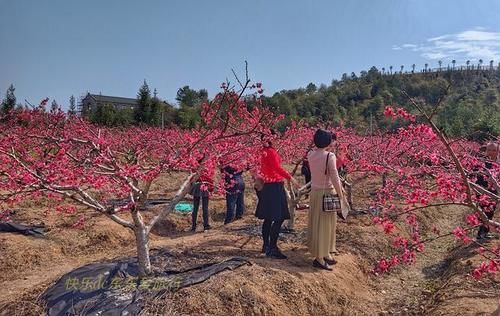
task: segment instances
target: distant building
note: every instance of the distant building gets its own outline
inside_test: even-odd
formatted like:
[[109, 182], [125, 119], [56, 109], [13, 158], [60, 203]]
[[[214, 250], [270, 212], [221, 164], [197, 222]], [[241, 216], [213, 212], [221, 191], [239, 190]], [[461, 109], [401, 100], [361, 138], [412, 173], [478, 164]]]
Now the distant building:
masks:
[[79, 105], [81, 113], [89, 113], [93, 110], [100, 105], [111, 105], [119, 110], [128, 109], [134, 109], [138, 106], [137, 99], [133, 98], [129, 98], [110, 96], [92, 94], [88, 93], [85, 97], [82, 98]]

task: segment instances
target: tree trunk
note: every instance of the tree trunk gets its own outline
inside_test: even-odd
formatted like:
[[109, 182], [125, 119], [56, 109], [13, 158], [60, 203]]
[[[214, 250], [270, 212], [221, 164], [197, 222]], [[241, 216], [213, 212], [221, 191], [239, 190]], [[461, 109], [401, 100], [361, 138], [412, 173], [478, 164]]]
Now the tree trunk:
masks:
[[285, 189], [289, 206], [290, 219], [288, 220], [286, 225], [284, 226], [290, 229], [294, 229], [295, 219], [295, 213], [300, 197], [300, 195], [296, 196], [291, 185], [287, 185], [289, 186]]
[[353, 208], [352, 190], [352, 184], [346, 181], [345, 184], [345, 189], [347, 197], [347, 200], [349, 205], [352, 210]]
[[134, 231], [136, 239], [137, 255], [138, 260], [139, 276], [141, 278], [146, 276], [151, 273], [151, 265], [149, 253], [149, 237], [144, 223], [141, 214], [136, 210], [132, 210], [132, 216], [135, 224]]
[[151, 273], [151, 265], [149, 253], [149, 242], [148, 237], [146, 233], [145, 227], [140, 228], [136, 228], [135, 234], [136, 238], [137, 249], [137, 253], [139, 269], [139, 277], [141, 278], [146, 276]]
[[146, 229], [147, 236], [151, 230], [156, 223], [161, 219], [165, 217], [174, 210], [175, 206], [190, 190], [192, 186], [197, 180], [199, 176], [198, 172], [201, 170], [198, 171], [189, 175], [183, 183], [179, 189], [176, 194], [172, 199], [161, 212], [151, 219]]

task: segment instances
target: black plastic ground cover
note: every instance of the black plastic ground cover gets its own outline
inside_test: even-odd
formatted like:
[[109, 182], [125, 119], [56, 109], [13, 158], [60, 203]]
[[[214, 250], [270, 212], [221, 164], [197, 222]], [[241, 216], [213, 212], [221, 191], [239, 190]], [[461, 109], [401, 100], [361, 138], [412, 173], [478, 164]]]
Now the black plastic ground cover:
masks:
[[0, 232], [18, 233], [20, 234], [37, 237], [43, 237], [44, 235], [44, 230], [43, 226], [29, 226], [15, 223], [11, 222], [0, 222]]
[[[247, 259], [240, 257], [234, 257], [224, 261], [195, 266], [184, 270], [168, 270], [154, 273], [154, 277], [146, 278], [139, 281], [137, 277], [138, 271], [136, 258], [123, 258], [109, 263], [92, 263], [71, 271], [62, 277], [41, 295], [41, 299], [46, 305], [46, 311], [49, 316], [76, 315], [137, 315], [144, 307], [144, 301], [146, 297], [152, 298], [160, 296], [168, 292], [174, 292], [179, 289], [203, 282], [212, 276], [226, 270], [232, 270], [249, 263]], [[152, 263], [163, 260], [158, 256], [168, 256], [168, 252], [162, 251], [158, 254], [151, 257]]]

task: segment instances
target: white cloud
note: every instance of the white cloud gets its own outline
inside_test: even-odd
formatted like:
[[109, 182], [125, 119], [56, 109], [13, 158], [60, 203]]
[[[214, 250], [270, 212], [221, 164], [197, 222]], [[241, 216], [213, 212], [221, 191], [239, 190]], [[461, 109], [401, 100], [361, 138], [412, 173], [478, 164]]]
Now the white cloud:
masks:
[[431, 42], [438, 41], [442, 40], [450, 36], [451, 35], [444, 35], [440, 36], [431, 38], [430, 37], [427, 41]]
[[500, 33], [490, 32], [485, 31], [469, 30], [470, 31], [465, 31], [461, 33], [457, 34], [457, 39], [463, 41], [496, 41], [500, 40]]
[[477, 61], [482, 58], [485, 64], [491, 60], [500, 61], [500, 32], [491, 32], [481, 27], [476, 28], [453, 34], [446, 34], [430, 38], [424, 44], [413, 44], [409, 43], [398, 46], [394, 45], [391, 49], [396, 50], [407, 49], [419, 53], [423, 57], [431, 60], [450, 59], [454, 59], [460, 62], [465, 62], [465, 60]]
[[422, 55], [423, 57], [428, 59], [435, 60], [443, 59], [444, 58], [448, 57], [450, 56], [446, 54], [441, 52], [426, 52], [422, 53]]

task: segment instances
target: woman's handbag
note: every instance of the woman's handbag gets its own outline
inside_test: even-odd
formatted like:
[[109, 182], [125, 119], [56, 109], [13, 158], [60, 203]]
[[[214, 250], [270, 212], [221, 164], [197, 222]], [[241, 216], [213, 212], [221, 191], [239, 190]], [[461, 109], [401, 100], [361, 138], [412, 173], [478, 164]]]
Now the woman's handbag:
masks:
[[339, 198], [337, 194], [325, 193], [323, 196], [323, 211], [328, 212], [337, 212], [341, 211], [341, 203]]
[[[324, 193], [323, 196], [323, 211], [328, 212], [337, 212], [337, 215], [342, 219], [346, 220], [349, 210], [349, 209], [346, 203], [348, 201], [341, 201], [338, 194]], [[328, 165], [330, 152], [327, 155], [325, 171], [325, 175], [329, 174], [328, 173]]]

